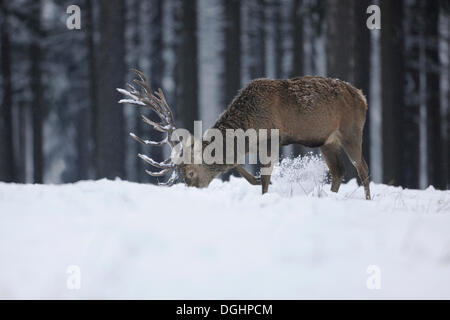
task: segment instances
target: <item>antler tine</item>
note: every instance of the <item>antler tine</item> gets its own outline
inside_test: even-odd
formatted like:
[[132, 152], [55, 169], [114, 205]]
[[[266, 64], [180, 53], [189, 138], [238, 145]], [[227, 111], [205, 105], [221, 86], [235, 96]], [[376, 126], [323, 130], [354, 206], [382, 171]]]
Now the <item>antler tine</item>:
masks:
[[132, 84], [128, 83], [126, 85], [129, 91], [129, 93], [130, 93], [134, 95], [139, 98], [142, 98], [140, 93]]
[[[136, 79], [134, 81], [146, 92], [144, 97], [141, 92], [137, 91], [134, 86], [128, 84], [129, 91], [122, 89], [116, 89], [121, 93], [131, 99], [123, 99], [118, 102], [121, 103], [125, 103], [140, 106], [144, 106], [148, 107], [158, 115], [160, 119], [161, 123], [155, 122], [149, 119], [144, 116], [142, 117], [145, 122], [153, 127], [160, 132], [169, 133], [174, 129], [174, 124], [173, 117], [167, 112], [171, 109], [166, 106], [165, 107], [163, 102], [152, 94], [147, 91], [151, 88], [148, 83], [144, 77], [144, 82]], [[139, 77], [143, 77], [143, 75], [138, 72]]]
[[151, 89], [148, 81], [144, 74], [138, 70], [134, 69], [131, 69], [133, 72], [137, 74], [140, 79], [140, 81], [136, 79], [133, 81], [137, 82], [139, 81], [141, 85], [146, 91], [150, 93], [151, 91]]
[[[174, 123], [173, 118], [169, 107], [163, 104], [161, 100], [153, 94], [151, 93], [151, 89], [149, 83], [143, 75], [137, 71], [138, 74], [141, 79], [142, 80], [134, 79], [133, 82], [139, 85], [144, 92], [147, 97], [142, 97], [142, 95], [137, 92], [136, 94], [139, 94], [139, 99], [144, 102], [146, 102], [147, 106], [151, 109], [156, 113], [157, 113], [161, 120], [167, 125], [171, 122]], [[132, 88], [135, 90], [133, 86], [129, 86]], [[135, 92], [131, 92], [132, 94]]]
[[135, 79], [134, 82], [141, 86], [144, 90], [149, 99], [153, 106], [163, 113], [164, 115], [168, 116], [170, 121], [174, 124], [174, 119], [173, 114], [166, 100], [165, 96], [163, 92], [160, 87], [153, 95], [151, 92], [151, 88], [149, 84], [147, 79], [143, 73], [135, 69], [131, 69], [139, 76], [140, 80]]
[[171, 163], [170, 158], [162, 162], [157, 162], [147, 156], [142, 154], [138, 154], [138, 158], [139, 157], [146, 162], [151, 165], [157, 168], [163, 169], [172, 168], [174, 167], [174, 164]]
[[174, 169], [176, 170], [173, 170], [172, 174], [168, 181], [164, 183], [158, 183], [159, 185], [164, 186], [171, 186], [175, 183], [179, 176], [178, 170]]
[[169, 116], [171, 121], [174, 123], [174, 117], [172, 111], [169, 107], [166, 100], [165, 96], [160, 87], [157, 92], [154, 93], [158, 96], [158, 97], [162, 103]]
[[144, 122], [150, 125], [151, 125], [157, 130], [164, 133], [168, 131], [168, 129], [164, 126], [153, 121], [147, 118], [146, 116], [142, 115], [141, 116]]
[[157, 146], [163, 146], [163, 145], [168, 143], [168, 140], [166, 136], [166, 138], [162, 140], [157, 142], [148, 140], [145, 140], [139, 137], [132, 133], [130, 133], [130, 136], [137, 141], [141, 143], [146, 145]]
[[[161, 101], [153, 94], [150, 92], [152, 91], [149, 83], [144, 74], [137, 70], [133, 71], [139, 76], [140, 80], [136, 79], [132, 80], [136, 83], [143, 89], [149, 101], [152, 105], [152, 106], [165, 115], [171, 114], [171, 111], [167, 104], [165, 104], [161, 105]], [[173, 116], [172, 119], [173, 121]]]
[[167, 116], [167, 111], [161, 106], [159, 101], [158, 100], [153, 94], [149, 94], [147, 100], [148, 98], [148, 101], [151, 105], [151, 109], [158, 114], [162, 121], [164, 121], [167, 126], [170, 122], [168, 117]]
[[127, 87], [130, 91], [131, 92], [136, 92], [136, 89], [131, 84], [127, 83], [126, 85]]
[[133, 82], [139, 85], [139, 86], [144, 92], [147, 96], [149, 96], [151, 91], [151, 87], [150, 89], [149, 84], [137, 79], [133, 79]]
[[156, 130], [168, 134], [163, 140], [158, 142], [143, 139], [130, 132], [131, 137], [142, 144], [154, 146], [162, 146], [167, 143], [172, 149], [170, 157], [162, 162], [158, 162], [143, 154], [137, 156], [150, 165], [161, 170], [156, 172], [145, 170], [147, 174], [156, 177], [161, 177], [173, 171], [168, 181], [164, 183], [158, 183], [162, 185], [172, 186], [178, 178], [179, 170], [178, 165], [173, 162], [173, 157], [180, 152], [176, 147], [176, 143], [169, 139], [176, 128], [173, 114], [161, 89], [152, 93], [150, 84], [143, 73], [135, 69], [131, 70], [139, 77], [132, 82], [136, 85], [127, 84], [127, 90], [121, 89], [116, 89], [127, 98], [119, 101], [121, 103], [125, 103], [140, 106], [144, 106], [149, 108], [158, 115], [160, 121], [156, 122], [142, 115], [143, 121], [151, 126]]
[[158, 172], [154, 172], [147, 170], [144, 171], [151, 176], [156, 177], [160, 177], [165, 175], [170, 172], [171, 169], [170, 168], [168, 169], [164, 169]]

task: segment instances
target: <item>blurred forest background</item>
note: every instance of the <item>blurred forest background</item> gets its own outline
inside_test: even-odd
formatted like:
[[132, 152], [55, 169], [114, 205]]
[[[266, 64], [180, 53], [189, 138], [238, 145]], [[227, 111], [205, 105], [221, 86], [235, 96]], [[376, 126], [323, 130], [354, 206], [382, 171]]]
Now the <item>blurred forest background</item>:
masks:
[[[135, 157], [138, 152], [149, 154], [156, 160], [163, 158], [162, 148], [143, 148], [129, 136], [128, 132], [157, 139], [155, 132], [141, 123], [139, 115], [143, 110], [117, 104], [120, 96], [114, 89], [123, 86], [134, 76], [128, 69], [137, 67], [147, 75], [154, 89], [162, 87], [176, 116], [177, 125], [192, 130], [194, 120], [203, 119], [203, 130], [209, 127], [241, 88], [252, 79], [261, 77], [286, 78], [308, 74], [335, 77], [348, 81], [364, 91], [369, 101], [368, 120], [365, 127], [364, 154], [370, 166], [372, 180], [412, 188], [424, 188], [431, 184], [443, 190], [449, 186], [449, 138], [450, 134], [449, 85], [450, 78], [449, 49], [450, 33], [449, 0], [113, 0], [14, 0], [0, 0], [1, 73], [0, 80], [0, 181], [28, 183], [65, 183], [79, 180], [118, 177], [132, 181], [155, 182], [143, 170], [144, 164]], [[381, 30], [370, 30], [366, 27], [367, 7], [375, 3], [381, 7]], [[66, 27], [67, 7], [74, 4], [81, 8], [81, 30], [70, 30]], [[284, 155], [299, 155], [309, 150], [299, 147], [288, 147], [283, 150]], [[356, 176], [348, 162], [348, 178]]]

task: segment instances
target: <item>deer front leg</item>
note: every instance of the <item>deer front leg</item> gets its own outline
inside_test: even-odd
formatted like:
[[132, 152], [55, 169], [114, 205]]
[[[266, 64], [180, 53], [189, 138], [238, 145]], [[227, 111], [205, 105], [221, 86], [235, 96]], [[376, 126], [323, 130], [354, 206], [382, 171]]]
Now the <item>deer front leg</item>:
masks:
[[263, 175], [265, 176], [261, 176], [262, 193], [263, 194], [267, 193], [270, 183], [271, 175]]
[[240, 165], [238, 165], [235, 167], [236, 169], [242, 177], [243, 177], [252, 185], [261, 185], [261, 180], [257, 178], [248, 172], [245, 168]]
[[271, 175], [273, 167], [272, 165], [263, 165], [261, 169], [261, 176], [262, 194], [263, 194], [267, 193], [270, 183]]

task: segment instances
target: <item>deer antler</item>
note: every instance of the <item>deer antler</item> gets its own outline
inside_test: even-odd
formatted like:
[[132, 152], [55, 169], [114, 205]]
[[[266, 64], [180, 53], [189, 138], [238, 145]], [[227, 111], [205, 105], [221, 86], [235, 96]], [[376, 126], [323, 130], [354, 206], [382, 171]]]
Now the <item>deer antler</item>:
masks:
[[[139, 86], [139, 91], [131, 84], [127, 84], [128, 90], [118, 88], [117, 90], [127, 98], [119, 101], [119, 103], [147, 107], [157, 114], [161, 122], [155, 122], [142, 115], [143, 121], [152, 126], [155, 130], [168, 134], [162, 141], [155, 142], [143, 139], [130, 132], [130, 136], [142, 144], [153, 146], [162, 146], [166, 144], [170, 146], [172, 150], [171, 155], [172, 156], [175, 149], [176, 145], [170, 138], [174, 130], [176, 129], [173, 114], [169, 106], [161, 89], [152, 94], [150, 85], [142, 72], [132, 69], [139, 78], [132, 81]], [[172, 175], [166, 183], [158, 183], [161, 185], [171, 185], [177, 180], [179, 171], [178, 165], [174, 164], [171, 157], [165, 160], [161, 162], [157, 162], [147, 156], [142, 154], [137, 154], [140, 158], [152, 166], [163, 170], [156, 172], [145, 170], [147, 174], [156, 177], [164, 176], [172, 171]]]

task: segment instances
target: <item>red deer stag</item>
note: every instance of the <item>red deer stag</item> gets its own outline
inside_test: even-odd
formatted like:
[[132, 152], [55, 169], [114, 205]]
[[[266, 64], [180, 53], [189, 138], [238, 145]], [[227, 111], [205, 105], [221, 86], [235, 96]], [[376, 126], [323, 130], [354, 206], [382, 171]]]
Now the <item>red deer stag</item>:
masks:
[[[332, 177], [331, 191], [338, 192], [345, 173], [341, 150], [341, 146], [357, 170], [360, 179], [364, 187], [366, 199], [370, 199], [369, 178], [368, 167], [362, 155], [362, 139], [367, 109], [367, 102], [362, 92], [346, 82], [336, 79], [312, 76], [305, 76], [285, 80], [255, 79], [242, 89], [212, 127], [225, 133], [226, 129], [268, 129], [279, 129], [279, 145], [299, 144], [310, 147], [319, 147], [328, 166]], [[163, 176], [172, 171], [172, 174], [166, 185], [174, 184], [180, 171], [187, 185], [203, 188], [208, 186], [212, 180], [220, 174], [234, 168], [252, 184], [262, 184], [262, 194], [267, 193], [270, 182], [270, 174], [261, 176], [260, 180], [249, 173], [239, 164], [175, 164], [172, 160], [173, 152], [171, 158], [159, 163], [144, 155], [138, 155], [147, 163], [162, 170], [158, 172], [145, 171], [152, 176]], [[149, 84], [141, 72], [134, 70], [139, 77], [133, 81], [141, 88], [137, 91], [132, 85], [128, 85], [129, 90], [117, 89], [128, 98], [120, 102], [148, 107], [160, 117], [161, 122], [157, 123], [143, 116], [144, 121], [158, 131], [167, 133], [168, 137], [159, 142], [148, 141], [132, 135], [140, 143], [153, 146], [161, 146], [168, 143], [174, 149], [175, 143], [169, 138], [175, 129], [174, 118], [161, 89], [153, 94]], [[206, 147], [207, 143], [203, 142], [202, 148]]]

